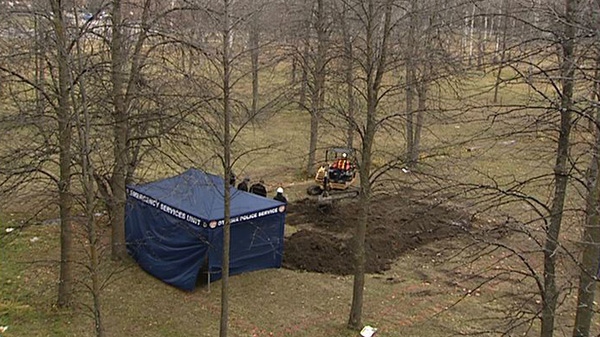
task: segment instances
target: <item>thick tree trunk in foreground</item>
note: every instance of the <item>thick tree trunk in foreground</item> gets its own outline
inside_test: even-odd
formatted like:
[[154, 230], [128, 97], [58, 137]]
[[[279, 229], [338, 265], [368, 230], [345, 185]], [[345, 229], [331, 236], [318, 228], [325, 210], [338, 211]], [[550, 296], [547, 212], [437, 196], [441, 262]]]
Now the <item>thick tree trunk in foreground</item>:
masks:
[[[140, 27], [136, 41], [125, 41], [122, 7], [122, 0], [113, 0], [111, 54], [111, 72], [113, 108], [112, 114], [113, 130], [113, 150], [114, 164], [109, 182], [110, 192], [105, 187], [103, 193], [107, 200], [111, 221], [111, 257], [116, 260], [125, 259], [127, 255], [125, 236], [125, 219], [126, 187], [138, 163], [139, 147], [130, 145], [130, 125], [132, 102], [139, 97], [139, 88], [142, 81], [141, 73], [146, 57], [144, 44], [147, 39], [147, 34], [150, 14], [152, 10], [152, 0], [143, 0]], [[128, 42], [134, 42], [131, 52], [127, 52]]]
[[[360, 198], [361, 206], [360, 220], [357, 225], [354, 237], [354, 251], [355, 265], [352, 302], [347, 326], [351, 329], [356, 330], [361, 329], [365, 276], [365, 241], [369, 218], [371, 194], [371, 159], [373, 146], [377, 129], [377, 110], [382, 79], [386, 71], [387, 46], [391, 28], [392, 4], [393, 0], [387, 0], [383, 6], [383, 22], [376, 26], [375, 22], [380, 18], [382, 13], [378, 11], [374, 0], [369, 0], [367, 4], [365, 35], [366, 46], [365, 55], [368, 66], [365, 70], [366, 84], [366, 103], [367, 107], [366, 124], [362, 147], [362, 153], [359, 168], [361, 193]], [[380, 28], [381, 35], [376, 36]]]
[[577, 0], [565, 0], [565, 37], [561, 44], [562, 49], [561, 72], [562, 78], [561, 82], [562, 92], [560, 107], [560, 126], [554, 173], [555, 182], [554, 187], [554, 195], [550, 212], [550, 219], [546, 234], [546, 241], [544, 247], [544, 291], [542, 295], [542, 314], [541, 337], [552, 337], [555, 323], [555, 313], [558, 302], [559, 290], [556, 283], [556, 273], [557, 251], [559, 247], [559, 239], [567, 187], [569, 167], [567, 167], [570, 143], [570, 136], [572, 124], [572, 102], [574, 82], [574, 70], [575, 64], [574, 45], [575, 29], [572, 25], [577, 5]]
[[[582, 241], [583, 249], [581, 261], [581, 269], [579, 279], [578, 298], [575, 322], [573, 330], [573, 337], [588, 337], [590, 333], [591, 322], [594, 314], [593, 308], [594, 304], [598, 270], [600, 262], [600, 216], [598, 208], [600, 204], [600, 128], [600, 109], [596, 107], [595, 123], [591, 123], [594, 127], [596, 141], [593, 147], [593, 157], [588, 170], [588, 183], [587, 181], [588, 192], [586, 208], [586, 220], [582, 237]], [[600, 65], [600, 54], [596, 60], [596, 70]], [[596, 72], [596, 84], [599, 79], [600, 73]], [[599, 94], [596, 92], [596, 99]]]
[[124, 259], [127, 255], [125, 240], [125, 212], [126, 192], [127, 146], [127, 124], [128, 120], [127, 115], [125, 97], [125, 65], [124, 40], [121, 23], [122, 17], [122, 8], [121, 0], [114, 0], [112, 11], [112, 35], [111, 48], [112, 70], [111, 77], [113, 88], [112, 87], [113, 109], [113, 155], [115, 160], [112, 175], [110, 181], [111, 193], [112, 193], [109, 205], [111, 212], [111, 257], [115, 260]]
[[221, 307], [220, 326], [219, 337], [227, 337], [228, 333], [229, 301], [229, 272], [230, 250], [230, 229], [231, 225], [230, 212], [231, 199], [230, 192], [229, 183], [231, 175], [231, 137], [230, 133], [231, 113], [231, 86], [230, 82], [231, 78], [231, 62], [230, 58], [232, 39], [232, 29], [230, 25], [229, 12], [231, 3], [230, 0], [223, 0], [224, 11], [223, 16], [222, 38], [223, 96], [223, 110], [224, 108], [223, 121], [224, 125], [223, 132], [224, 156], [223, 161], [225, 182], [224, 187], [224, 216], [223, 239], [223, 249], [221, 291]]
[[[72, 90], [71, 95], [74, 105], [80, 103], [82, 114], [75, 114], [80, 145], [81, 177], [84, 197], [85, 201], [82, 205], [85, 211], [85, 227], [87, 234], [87, 243], [89, 263], [86, 266], [91, 279], [91, 286], [88, 286], [92, 297], [92, 304], [90, 307], [94, 321], [95, 331], [96, 337], [105, 337], [105, 331], [103, 320], [101, 298], [102, 284], [100, 270], [100, 258], [101, 252], [98, 245], [98, 237], [95, 214], [95, 206], [97, 201], [96, 194], [94, 172], [91, 156], [93, 147], [90, 140], [92, 132], [92, 126], [90, 114], [88, 107], [88, 99], [85, 80], [85, 76], [80, 76], [78, 80], [80, 98]], [[76, 43], [78, 65], [78, 70], [84, 69], [83, 58], [84, 54], [79, 39]]]
[[58, 64], [58, 82], [59, 89], [57, 114], [59, 146], [59, 169], [60, 173], [58, 185], [59, 195], [59, 210], [61, 222], [61, 250], [58, 301], [58, 307], [67, 307], [71, 305], [73, 300], [72, 247], [72, 227], [71, 210], [72, 206], [71, 183], [71, 157], [72, 125], [69, 100], [69, 89], [70, 85], [69, 64], [66, 29], [63, 18], [64, 12], [61, 1], [54, 0], [50, 2], [53, 15], [53, 23], [56, 36]]

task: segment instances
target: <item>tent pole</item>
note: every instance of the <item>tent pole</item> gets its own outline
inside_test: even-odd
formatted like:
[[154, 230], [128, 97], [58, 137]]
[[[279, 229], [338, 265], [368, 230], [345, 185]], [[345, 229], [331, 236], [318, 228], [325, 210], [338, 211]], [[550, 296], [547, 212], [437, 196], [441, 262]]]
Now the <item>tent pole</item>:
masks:
[[211, 280], [210, 275], [210, 268], [208, 268], [207, 277], [207, 292], [210, 293], [210, 278]]

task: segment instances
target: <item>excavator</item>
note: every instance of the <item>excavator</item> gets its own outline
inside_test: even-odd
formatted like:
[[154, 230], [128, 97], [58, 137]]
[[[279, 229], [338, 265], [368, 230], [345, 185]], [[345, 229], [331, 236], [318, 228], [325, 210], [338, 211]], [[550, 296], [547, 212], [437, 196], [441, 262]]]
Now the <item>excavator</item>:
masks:
[[326, 150], [325, 157], [325, 163], [318, 168], [315, 177], [316, 184], [312, 185], [307, 188], [307, 194], [311, 196], [318, 196], [318, 205], [330, 205], [333, 201], [343, 199], [354, 198], [359, 195], [359, 188], [355, 186], [358, 178], [356, 164], [355, 150], [350, 148], [337, 147], [333, 147]]

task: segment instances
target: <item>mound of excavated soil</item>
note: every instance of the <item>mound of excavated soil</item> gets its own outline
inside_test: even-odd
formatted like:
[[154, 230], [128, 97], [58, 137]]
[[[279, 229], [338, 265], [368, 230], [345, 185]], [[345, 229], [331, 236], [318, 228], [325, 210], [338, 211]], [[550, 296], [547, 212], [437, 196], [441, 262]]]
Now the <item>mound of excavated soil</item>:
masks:
[[[394, 195], [379, 197], [373, 200], [371, 206], [370, 221], [367, 229], [366, 244], [366, 273], [380, 273], [389, 269], [394, 260], [406, 251], [427, 243], [456, 236], [464, 233], [468, 229], [470, 216], [466, 212], [425, 202], [412, 201], [409, 196]], [[305, 199], [288, 205], [288, 211], [286, 221], [287, 225], [294, 226], [299, 230], [285, 240], [283, 263], [285, 268], [343, 275], [353, 274], [353, 235], [359, 220], [360, 204], [356, 201], [338, 203], [330, 210], [321, 210], [313, 200]]]

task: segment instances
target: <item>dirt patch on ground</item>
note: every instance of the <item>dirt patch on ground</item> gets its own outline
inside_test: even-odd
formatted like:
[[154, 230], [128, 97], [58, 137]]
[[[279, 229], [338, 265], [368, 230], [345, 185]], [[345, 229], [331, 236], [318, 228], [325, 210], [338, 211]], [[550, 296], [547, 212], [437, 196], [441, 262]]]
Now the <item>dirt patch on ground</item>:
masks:
[[[377, 197], [372, 201], [370, 219], [366, 237], [366, 273], [381, 273], [389, 269], [394, 260], [407, 251], [424, 244], [461, 235], [470, 229], [470, 215], [464, 211], [435, 203], [414, 200], [409, 196], [394, 195]], [[360, 204], [356, 201], [341, 201], [329, 210], [320, 209], [314, 200], [305, 199], [288, 205], [287, 224], [295, 227], [299, 230], [286, 239], [283, 262], [285, 268], [343, 275], [353, 274], [352, 241], [353, 233], [359, 220]]]

